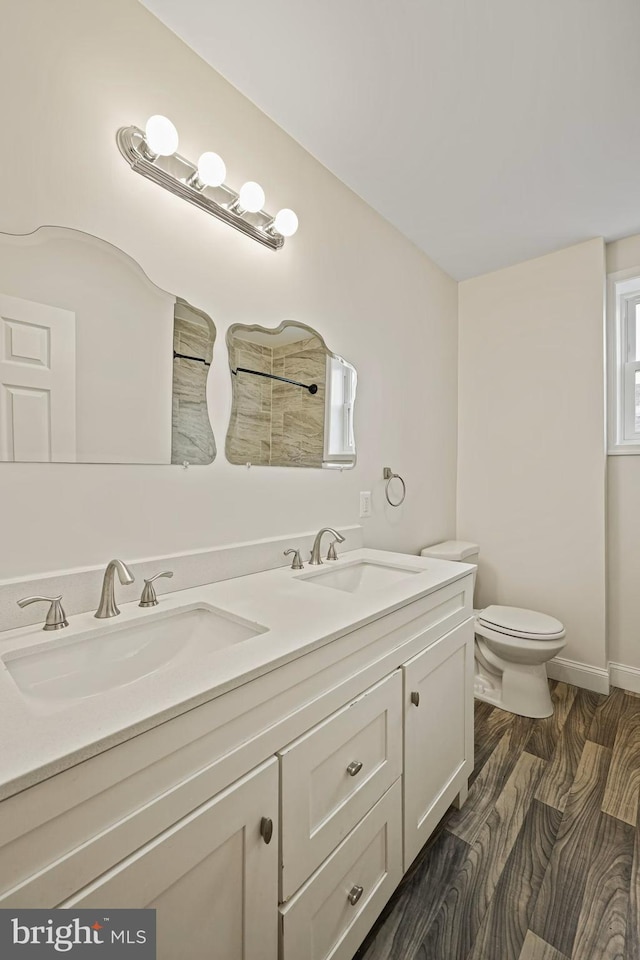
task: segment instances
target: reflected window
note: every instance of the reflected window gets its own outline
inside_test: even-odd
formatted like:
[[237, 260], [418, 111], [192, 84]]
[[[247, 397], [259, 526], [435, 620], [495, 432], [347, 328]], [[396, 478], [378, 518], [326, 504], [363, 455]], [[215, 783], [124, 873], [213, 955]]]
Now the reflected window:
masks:
[[352, 463], [355, 456], [355, 444], [353, 426], [353, 407], [355, 395], [356, 377], [355, 369], [340, 357], [328, 355], [326, 380], [327, 390], [324, 462], [329, 464]]

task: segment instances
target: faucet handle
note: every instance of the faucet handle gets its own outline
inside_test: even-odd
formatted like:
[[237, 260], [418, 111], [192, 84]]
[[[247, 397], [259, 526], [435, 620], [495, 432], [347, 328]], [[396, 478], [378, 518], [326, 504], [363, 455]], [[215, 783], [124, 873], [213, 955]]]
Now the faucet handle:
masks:
[[336, 544], [343, 541], [333, 540], [330, 545], [328, 551], [327, 557], [326, 559], [330, 561], [338, 560], [338, 556], [336, 550]]
[[161, 577], [169, 578], [173, 578], [173, 570], [159, 573], [152, 577], [144, 580], [144, 586], [139, 605], [141, 607], [148, 607], [157, 605], [159, 601], [158, 601], [155, 589], [153, 586], [154, 581]]
[[66, 615], [61, 603], [62, 595], [53, 598], [36, 596], [24, 598], [17, 601], [18, 605], [22, 608], [35, 602], [46, 602], [50, 603], [50, 607], [43, 628], [46, 631], [58, 630], [68, 626]]
[[297, 570], [305, 568], [304, 567], [299, 550], [291, 548], [284, 552], [284, 555], [287, 556], [294, 553], [294, 558], [291, 565], [291, 569]]

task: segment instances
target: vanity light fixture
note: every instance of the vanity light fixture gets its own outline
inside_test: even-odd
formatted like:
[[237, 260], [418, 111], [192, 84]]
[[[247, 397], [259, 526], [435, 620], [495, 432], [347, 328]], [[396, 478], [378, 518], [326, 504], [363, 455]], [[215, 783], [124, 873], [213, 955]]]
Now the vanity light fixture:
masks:
[[133, 170], [237, 229], [271, 249], [277, 250], [282, 247], [286, 238], [296, 233], [299, 219], [291, 209], [283, 208], [274, 217], [264, 211], [265, 195], [261, 186], [253, 181], [247, 181], [237, 193], [225, 183], [226, 167], [220, 155], [210, 151], [203, 153], [195, 164], [178, 154], [178, 133], [172, 122], [164, 116], [154, 115], [147, 121], [144, 131], [135, 126], [123, 127], [118, 130], [116, 138], [120, 151]]

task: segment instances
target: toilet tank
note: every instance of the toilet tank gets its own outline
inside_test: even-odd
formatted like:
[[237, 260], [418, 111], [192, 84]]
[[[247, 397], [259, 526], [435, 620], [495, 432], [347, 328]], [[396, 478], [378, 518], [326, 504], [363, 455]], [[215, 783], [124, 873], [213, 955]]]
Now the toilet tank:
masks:
[[[479, 547], [477, 544], [471, 542], [456, 540], [448, 540], [423, 548], [420, 555], [433, 558], [474, 564], [478, 565]], [[475, 593], [476, 575], [477, 571], [474, 571], [473, 577], [474, 583], [474, 591]]]

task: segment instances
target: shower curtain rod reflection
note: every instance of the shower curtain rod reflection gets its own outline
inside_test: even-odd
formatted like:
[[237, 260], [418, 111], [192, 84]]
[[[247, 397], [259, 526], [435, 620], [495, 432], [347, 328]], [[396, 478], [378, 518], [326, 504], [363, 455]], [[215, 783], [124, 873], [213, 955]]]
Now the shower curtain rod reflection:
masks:
[[319, 387], [314, 383], [308, 385], [294, 380], [263, 372], [254, 370], [247, 368], [237, 367], [236, 370], [232, 370], [232, 374], [236, 375], [241, 372], [276, 380], [301, 387], [308, 390], [312, 395], [317, 393]]

